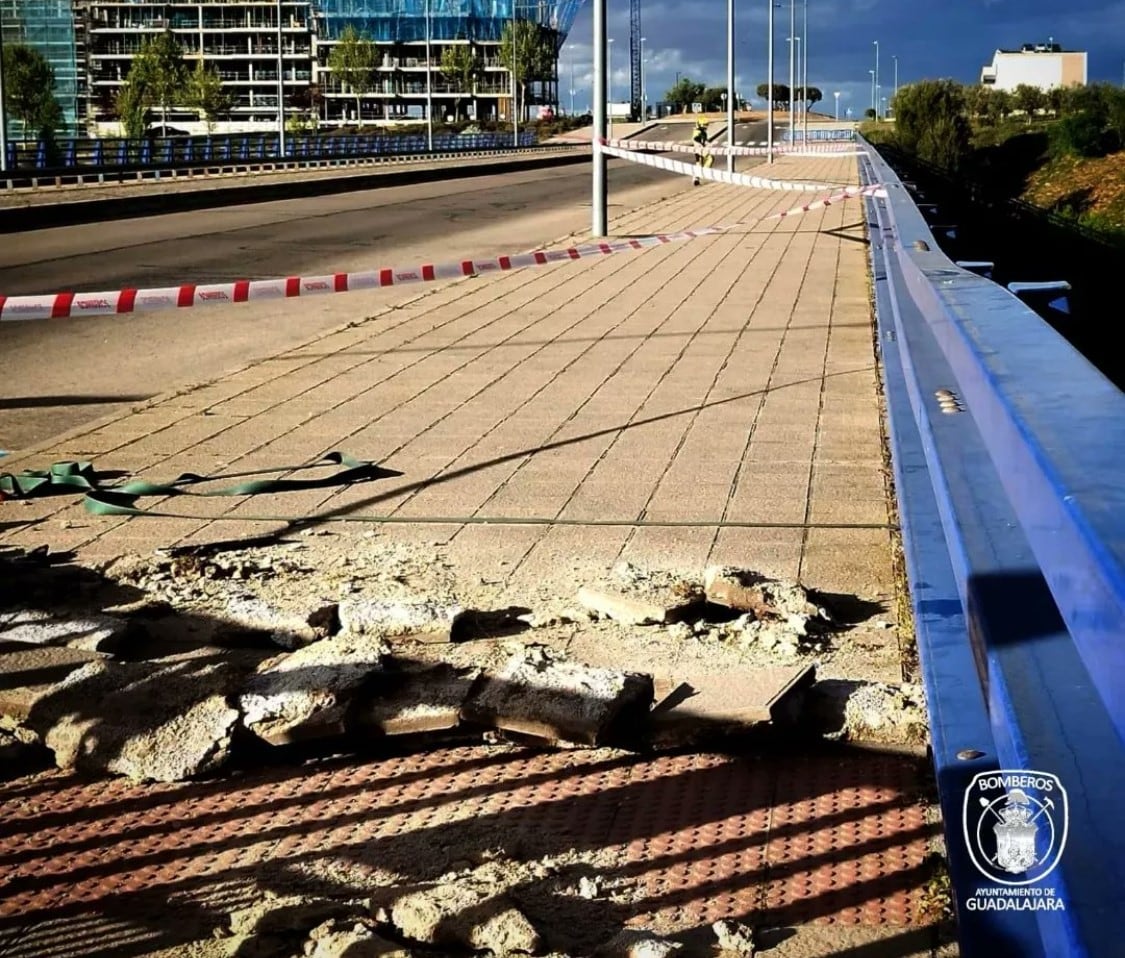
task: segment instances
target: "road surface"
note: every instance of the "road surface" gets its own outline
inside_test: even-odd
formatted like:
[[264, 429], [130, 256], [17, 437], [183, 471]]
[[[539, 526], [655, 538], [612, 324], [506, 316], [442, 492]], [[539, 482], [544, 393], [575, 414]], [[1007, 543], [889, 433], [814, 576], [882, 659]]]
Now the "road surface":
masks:
[[[0, 245], [0, 294], [13, 295], [75, 290], [92, 291], [349, 271], [498, 255], [541, 247], [590, 228], [590, 170], [585, 164], [463, 180], [453, 180], [325, 197], [305, 198], [23, 233]], [[0, 450], [17, 450], [171, 389], [206, 380], [357, 318], [370, 316], [403, 292], [388, 290], [330, 296], [317, 299], [110, 317], [0, 324]], [[615, 162], [610, 169], [610, 216], [691, 188], [689, 181], [656, 170]]]

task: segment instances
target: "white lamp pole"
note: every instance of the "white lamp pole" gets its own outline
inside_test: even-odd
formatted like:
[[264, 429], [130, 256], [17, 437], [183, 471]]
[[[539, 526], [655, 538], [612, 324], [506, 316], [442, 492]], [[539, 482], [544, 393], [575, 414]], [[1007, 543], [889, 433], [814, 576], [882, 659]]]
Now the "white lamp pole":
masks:
[[430, 0], [426, 0], [425, 8], [426, 28], [426, 91], [427, 135], [428, 151], [432, 153], [434, 149], [432, 81], [431, 42], [431, 9]]
[[809, 57], [807, 40], [808, 32], [808, 0], [804, 0], [803, 7], [803, 41], [801, 49], [803, 50], [803, 60], [802, 83], [804, 103], [803, 126], [803, 138], [807, 146], [808, 134], [808, 115], [809, 103], [808, 80], [808, 57]]
[[512, 0], [511, 60], [511, 82], [513, 126], [513, 148], [518, 148], [519, 144], [519, 85], [517, 81], [517, 55], [518, 51], [517, 34], [517, 0]]
[[286, 153], [284, 105], [284, 79], [282, 10], [281, 0], [277, 0], [277, 64], [278, 76], [277, 80], [278, 108], [279, 157], [284, 157]]
[[607, 101], [607, 59], [606, 16], [607, 0], [593, 0], [593, 165], [592, 188], [592, 236], [604, 238], [607, 234], [607, 168], [606, 155], [602, 151], [601, 140], [607, 137], [606, 107]]
[[768, 10], [768, 30], [769, 36], [768, 49], [767, 112], [767, 155], [769, 164], [774, 163], [774, 38], [775, 40], [774, 16], [775, 0], [767, 0]]
[[646, 38], [642, 36], [640, 39], [639, 53], [640, 51], [640, 73], [642, 105], [642, 110], [640, 118], [641, 123], [645, 123], [645, 101], [644, 60], [644, 45]]
[[570, 113], [572, 117], [575, 113], [574, 101], [575, 93], [575, 60], [574, 56], [575, 44], [569, 44], [570, 56]]
[[[727, 94], [726, 98], [727, 128], [727, 145], [732, 148], [735, 144], [735, 5], [734, 0], [727, 0]], [[735, 161], [733, 152], [727, 154], [727, 171], [734, 173]]]
[[607, 138], [613, 139], [613, 110], [612, 67], [612, 53], [614, 38], [608, 38], [607, 43], [607, 68], [606, 73], [607, 91], [606, 95], [608, 120], [607, 121]]
[[871, 109], [874, 114], [875, 110], [875, 69], [869, 69], [868, 71], [871, 77], [871, 88], [870, 92], [871, 102]]
[[3, 85], [3, 45], [2, 22], [0, 20], [0, 173], [7, 172], [7, 121]]
[[795, 105], [794, 88], [797, 81], [795, 69], [796, 43], [796, 0], [790, 0], [789, 62], [789, 137], [792, 139], [795, 122]]
[[879, 118], [878, 105], [879, 73], [879, 40], [874, 40], [875, 56], [875, 62], [874, 77], [875, 93], [873, 106], [876, 110], [876, 122]]
[[839, 119], [839, 104], [841, 93], [841, 91], [835, 91], [833, 95], [835, 99], [835, 119], [838, 123]]
[[[893, 56], [894, 72], [894, 84], [893, 93], [894, 97], [897, 97], [898, 87], [898, 55]], [[893, 97], [892, 102], [893, 104]]]

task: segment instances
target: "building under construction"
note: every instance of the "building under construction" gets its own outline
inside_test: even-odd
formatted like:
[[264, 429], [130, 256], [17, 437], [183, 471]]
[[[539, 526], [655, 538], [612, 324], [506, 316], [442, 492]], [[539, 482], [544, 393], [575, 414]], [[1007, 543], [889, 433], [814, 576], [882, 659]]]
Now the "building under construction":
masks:
[[[252, 129], [278, 122], [278, 94], [283, 95], [287, 116], [320, 123], [389, 123], [424, 119], [431, 106], [433, 118], [512, 119], [511, 78], [500, 57], [501, 37], [512, 20], [530, 21], [543, 28], [557, 55], [583, 0], [178, 0], [36, 0], [1, 0], [5, 43], [26, 42], [44, 52], [56, 70], [56, 91], [70, 126], [104, 130], [116, 121], [115, 100], [144, 41], [169, 29], [182, 47], [189, 67], [201, 59], [217, 71], [234, 104], [218, 129]], [[374, 73], [359, 97], [327, 68], [331, 49], [349, 25], [376, 44], [378, 54]], [[467, 85], [441, 71], [442, 53], [451, 45], [467, 45], [475, 55], [476, 69]], [[526, 90], [526, 115], [558, 102], [557, 65], [547, 76], [535, 77]], [[181, 104], [169, 114], [171, 124], [194, 132], [202, 127], [199, 116]]]

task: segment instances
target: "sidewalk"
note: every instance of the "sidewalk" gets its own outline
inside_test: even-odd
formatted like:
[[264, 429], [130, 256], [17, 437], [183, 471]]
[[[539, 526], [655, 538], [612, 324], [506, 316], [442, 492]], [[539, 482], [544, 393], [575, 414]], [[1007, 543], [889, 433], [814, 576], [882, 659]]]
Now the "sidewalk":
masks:
[[[107, 518], [88, 515], [71, 495], [0, 504], [0, 546], [71, 548], [89, 565], [184, 544], [247, 544], [286, 532], [286, 523], [251, 516], [314, 517], [307, 558], [321, 535], [334, 537], [344, 559], [385, 564], [395, 548], [414, 556], [405, 574], [449, 577], [466, 604], [487, 589], [490, 609], [565, 599], [617, 561], [697, 573], [707, 563], [736, 563], [877, 609], [885, 622], [855, 626], [819, 656], [818, 675], [901, 682], [903, 662], [893, 626], [895, 595], [862, 210], [850, 203], [646, 251], [485, 276], [427, 288], [350, 294], [355, 323], [210, 383], [153, 401], [131, 415], [83, 427], [2, 461], [9, 472], [74, 458], [155, 481], [308, 462], [335, 448], [399, 471], [402, 477], [348, 487], [249, 497], [144, 502], [195, 518]], [[599, 874], [628, 885], [630, 898], [602, 896], [616, 922], [708, 934], [711, 923], [729, 916], [767, 930], [763, 944], [779, 957], [937, 955], [926, 886], [935, 825], [914, 756], [778, 754], [746, 760], [709, 754], [648, 757], [580, 750], [506, 757], [477, 748], [285, 771], [169, 793], [167, 808], [137, 812], [143, 829], [177, 835], [179, 851], [149, 860], [115, 805], [141, 793], [122, 785], [80, 800], [59, 778], [43, 801], [98, 806], [73, 830], [62, 815], [46, 847], [61, 861], [103, 827], [114, 833], [99, 846], [101, 868], [40, 878], [53, 864], [31, 860], [13, 914], [37, 925], [7, 955], [34, 954], [47, 890], [75, 914], [102, 897], [124, 909], [139, 886], [226, 897], [145, 933], [206, 938], [217, 914], [275, 884], [286, 892], [310, 880], [364, 883], [379, 869], [441, 874], [429, 851], [469, 837], [482, 847], [520, 842], [527, 855], [597, 852]], [[615, 236], [632, 236], [759, 219], [811, 197], [708, 185], [613, 219]], [[591, 665], [623, 654], [645, 671], [728, 667], [713, 644], [671, 641], [660, 628], [606, 651], [607, 632], [590, 623], [563, 627], [566, 652]], [[779, 178], [856, 182], [854, 157], [780, 159], [770, 171]], [[266, 321], [270, 310], [310, 308], [298, 302], [229, 308], [230, 323]], [[194, 820], [201, 802], [225, 823], [214, 835]], [[320, 566], [284, 584], [299, 592]], [[26, 814], [28, 834], [42, 834], [34, 808]]]
[[[205, 509], [206, 519], [122, 519], [93, 518], [68, 499], [43, 499], [3, 510], [26, 524], [0, 532], [4, 544], [77, 549], [83, 559], [104, 560], [131, 551], [260, 535], [271, 525], [244, 520], [247, 515], [393, 517], [379, 534], [398, 540], [448, 540], [457, 559], [491, 570], [504, 560], [509, 581], [537, 579], [562, 556], [579, 556], [598, 567], [619, 558], [695, 565], [734, 560], [835, 591], [889, 594], [892, 580], [865, 261], [856, 205], [843, 205], [665, 248], [473, 279], [419, 291], [348, 294], [363, 321], [200, 388], [152, 402], [131, 416], [79, 430], [4, 462], [9, 472], [76, 457], [152, 479], [299, 463], [338, 447], [401, 471], [402, 479], [341, 491], [174, 504]], [[757, 219], [805, 197], [711, 185], [612, 223], [617, 236]], [[854, 181], [853, 159], [784, 159], [773, 165], [777, 176]], [[231, 322], [252, 321], [252, 309], [230, 308]], [[537, 525], [504, 526], [505, 517], [539, 520]], [[586, 520], [619, 520], [620, 526], [588, 526]]]

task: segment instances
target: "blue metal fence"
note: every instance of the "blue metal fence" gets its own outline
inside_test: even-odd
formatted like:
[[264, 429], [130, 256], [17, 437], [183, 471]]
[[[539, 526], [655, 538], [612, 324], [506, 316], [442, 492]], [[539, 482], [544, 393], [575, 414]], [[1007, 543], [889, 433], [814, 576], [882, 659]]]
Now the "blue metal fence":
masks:
[[1125, 516], [1125, 396], [1010, 291], [946, 258], [904, 185], [874, 151], [861, 164], [866, 182], [885, 182], [889, 197], [867, 202], [880, 351], [885, 379], [893, 462], [945, 830], [963, 958], [1097, 958], [1121, 955], [1120, 915], [1125, 911]]
[[[8, 171], [67, 171], [181, 167], [218, 162], [264, 162], [281, 159], [277, 134], [241, 135], [132, 140], [120, 139], [97, 139], [69, 140], [56, 144], [54, 157], [45, 143], [13, 142], [8, 144]], [[359, 158], [427, 153], [428, 140], [425, 134], [343, 134], [330, 136], [286, 136], [285, 160]], [[433, 146], [436, 153], [500, 149], [513, 147], [513, 136], [509, 131], [471, 134], [439, 133], [433, 137]], [[534, 146], [537, 141], [535, 131], [525, 130], [518, 135], [520, 147]]]

